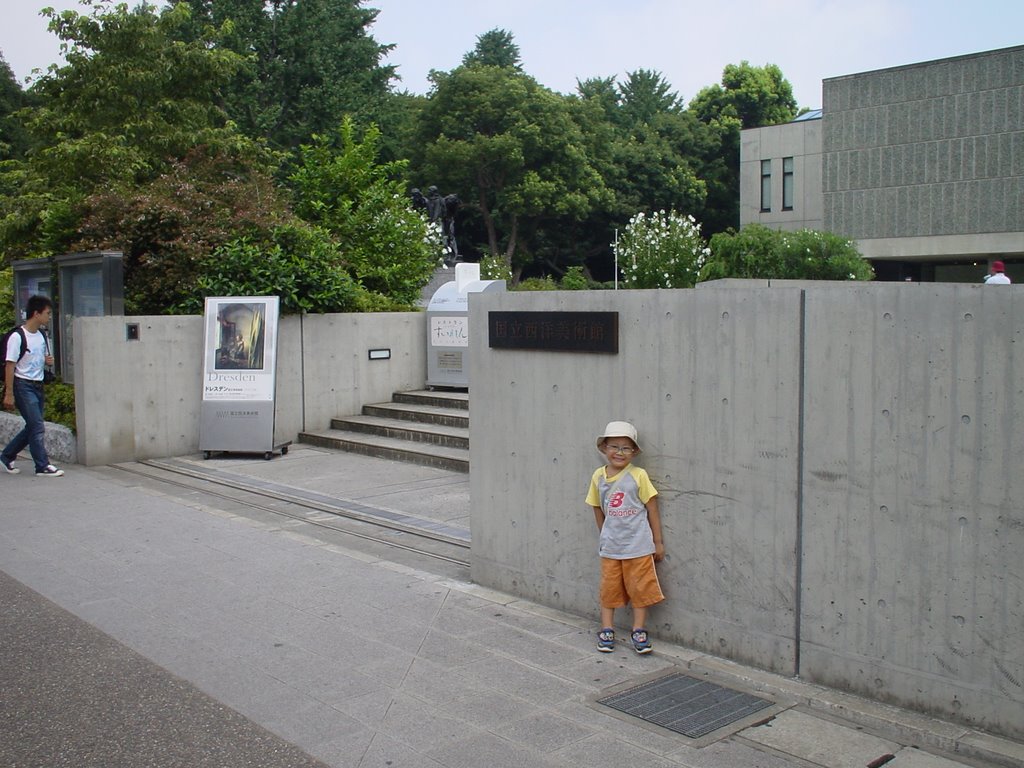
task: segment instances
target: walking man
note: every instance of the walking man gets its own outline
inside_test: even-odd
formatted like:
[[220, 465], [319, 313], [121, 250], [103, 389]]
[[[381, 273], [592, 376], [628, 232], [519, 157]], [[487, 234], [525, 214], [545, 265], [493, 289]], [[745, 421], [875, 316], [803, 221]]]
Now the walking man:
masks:
[[54, 364], [48, 342], [41, 328], [49, 324], [52, 313], [52, 303], [48, 297], [37, 295], [30, 297], [26, 305], [26, 320], [20, 330], [9, 334], [4, 352], [4, 389], [3, 410], [17, 409], [25, 421], [25, 426], [0, 453], [0, 464], [7, 473], [16, 474], [21, 471], [13, 465], [21, 450], [28, 446], [35, 465], [36, 477], [59, 477], [65, 473], [49, 462], [44, 443], [44, 367]]

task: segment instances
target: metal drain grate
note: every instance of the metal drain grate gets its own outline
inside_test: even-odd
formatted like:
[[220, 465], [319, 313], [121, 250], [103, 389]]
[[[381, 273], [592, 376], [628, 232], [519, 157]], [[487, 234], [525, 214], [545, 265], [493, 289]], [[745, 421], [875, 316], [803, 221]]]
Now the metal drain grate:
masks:
[[691, 738], [698, 738], [765, 708], [772, 706], [772, 702], [754, 696], [729, 689], [679, 673], [675, 673], [598, 700], [599, 703]]

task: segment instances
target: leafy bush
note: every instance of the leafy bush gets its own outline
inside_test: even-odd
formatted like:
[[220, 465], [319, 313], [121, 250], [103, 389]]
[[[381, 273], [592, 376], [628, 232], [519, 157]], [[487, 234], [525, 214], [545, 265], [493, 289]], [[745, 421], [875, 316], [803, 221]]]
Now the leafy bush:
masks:
[[304, 220], [330, 233], [341, 249], [350, 274], [367, 289], [387, 296], [399, 303], [412, 306], [442, 260], [441, 228], [430, 224], [422, 214], [413, 210], [400, 177], [406, 166], [405, 162], [377, 163], [382, 133], [372, 124], [359, 142], [352, 118], [345, 118], [336, 136], [314, 136], [314, 144], [301, 146], [299, 166], [290, 177], [295, 193], [295, 211]]
[[201, 314], [205, 296], [251, 296], [274, 295], [280, 297], [281, 314], [358, 311], [361, 289], [348, 273], [333, 241], [327, 234], [317, 229], [298, 226], [286, 226], [274, 229], [268, 242], [259, 242], [246, 238], [236, 239], [216, 249], [204, 264], [197, 282], [197, 292], [176, 307], [177, 312]]
[[568, 268], [565, 274], [559, 282], [559, 287], [563, 290], [586, 290], [598, 287], [598, 285], [587, 279], [581, 266], [573, 266]]
[[13, 267], [8, 267], [0, 270], [0, 334], [4, 333], [16, 323], [16, 314], [13, 308], [14, 304], [13, 281]]
[[558, 286], [550, 275], [549, 276], [539, 277], [528, 278], [521, 281], [515, 286], [514, 290], [519, 291], [553, 291], [558, 290]]
[[75, 392], [73, 386], [59, 379], [45, 387], [44, 419], [50, 422], [63, 425], [69, 428], [74, 432], [76, 428]]
[[640, 212], [631, 219], [622, 236], [614, 246], [622, 276], [623, 288], [692, 288], [708, 254], [708, 250], [701, 234], [699, 225], [692, 216], [684, 216], [675, 212], [659, 211], [649, 215]]
[[750, 224], [739, 233], [729, 232], [715, 234], [710, 243], [711, 254], [700, 275], [701, 281], [725, 278], [788, 279], [821, 280], [871, 280], [875, 276], [872, 267], [858, 252], [853, 242], [832, 233], [805, 229], [794, 232], [777, 231], [758, 224]]

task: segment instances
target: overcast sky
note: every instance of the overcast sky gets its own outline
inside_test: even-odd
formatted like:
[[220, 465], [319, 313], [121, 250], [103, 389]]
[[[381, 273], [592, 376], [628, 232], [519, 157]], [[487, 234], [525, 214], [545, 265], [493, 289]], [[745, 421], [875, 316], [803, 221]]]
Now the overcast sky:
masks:
[[[425, 94], [429, 86], [426, 76], [431, 69], [448, 70], [458, 65], [463, 55], [474, 47], [478, 36], [497, 27], [511, 32], [520, 49], [524, 70], [545, 85], [562, 93], [574, 92], [577, 79], [617, 76], [642, 68], [659, 71], [686, 103], [703, 87], [720, 81], [724, 65], [746, 60], [755, 65], [777, 64], [791, 84], [800, 107], [821, 107], [821, 79], [906, 64], [1024, 44], [1024, 2], [1020, 0], [668, 0], [442, 0], [367, 0], [363, 5], [381, 10], [371, 33], [379, 43], [396, 45], [386, 63], [397, 65], [401, 79], [398, 87]], [[59, 44], [37, 12], [44, 6], [84, 10], [76, 0], [1, 0], [0, 51], [20, 80], [58, 60]]]

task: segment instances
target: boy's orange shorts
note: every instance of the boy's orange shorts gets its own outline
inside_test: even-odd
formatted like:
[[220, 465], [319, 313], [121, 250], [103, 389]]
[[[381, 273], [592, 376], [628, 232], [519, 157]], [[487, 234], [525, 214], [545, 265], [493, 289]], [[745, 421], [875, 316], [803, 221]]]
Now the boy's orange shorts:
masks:
[[664, 598], [655, 568], [653, 554], [642, 557], [624, 560], [601, 558], [600, 606], [604, 608], [619, 608], [631, 603], [634, 608], [645, 607], [661, 602]]

